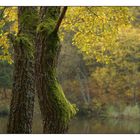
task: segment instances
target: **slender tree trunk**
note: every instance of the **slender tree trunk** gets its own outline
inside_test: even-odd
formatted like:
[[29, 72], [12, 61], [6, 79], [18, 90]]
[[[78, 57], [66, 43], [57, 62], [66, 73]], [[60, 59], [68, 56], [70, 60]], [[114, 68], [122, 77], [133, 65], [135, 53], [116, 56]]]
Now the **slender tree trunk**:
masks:
[[10, 133], [31, 133], [32, 131], [33, 108], [34, 106], [34, 92], [35, 94], [34, 85], [34, 64], [33, 60], [34, 46], [34, 40], [36, 24], [37, 18], [36, 17], [37, 11], [35, 7], [18, 7], [18, 34], [16, 38], [13, 43], [14, 49], [14, 80], [12, 92], [12, 97], [10, 109], [10, 113], [7, 132]]
[[77, 73], [77, 78], [80, 84], [80, 89], [83, 99], [84, 103], [87, 104], [88, 104], [88, 100], [86, 95], [85, 88], [83, 82], [83, 78], [82, 80], [79, 73]]
[[3, 98], [6, 99], [7, 97], [7, 92], [6, 88], [3, 88]]
[[135, 99], [137, 99], [136, 94], [136, 90], [135, 86], [132, 87], [133, 99], [133, 104], [136, 105], [137, 104], [137, 100]]
[[40, 23], [37, 35], [36, 52], [36, 87], [39, 99], [39, 102], [43, 120], [43, 132], [46, 133], [66, 133], [68, 129], [68, 124], [71, 117], [75, 115], [76, 111], [76, 107], [69, 102], [66, 98], [60, 85], [57, 79], [56, 71], [57, 61], [61, 46], [59, 40], [57, 33], [58, 27], [59, 26], [56, 26], [60, 13], [60, 7], [41, 7], [40, 14], [41, 19], [41, 23]]

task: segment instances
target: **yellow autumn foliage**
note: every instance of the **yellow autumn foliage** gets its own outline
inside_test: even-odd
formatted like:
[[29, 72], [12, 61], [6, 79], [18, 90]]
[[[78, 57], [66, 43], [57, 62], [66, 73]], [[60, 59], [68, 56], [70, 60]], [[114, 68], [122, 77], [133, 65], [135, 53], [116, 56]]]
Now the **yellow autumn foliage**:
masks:
[[[109, 55], [109, 51], [110, 51], [117, 45], [116, 40], [118, 37], [118, 31], [125, 28], [127, 28], [132, 24], [130, 24], [133, 19], [128, 7], [68, 7], [68, 9], [65, 17], [62, 23], [60, 31], [60, 39], [64, 36], [66, 31], [70, 31], [74, 32], [73, 40], [73, 44], [79, 48], [84, 54], [85, 58], [93, 58], [93, 57], [99, 62], [105, 62], [106, 64], [110, 62], [111, 58]], [[12, 62], [12, 58], [8, 56], [10, 55], [10, 54], [8, 50], [11, 45], [7, 36], [10, 33], [16, 34], [18, 30], [17, 9], [17, 7], [0, 7], [0, 10], [3, 10], [3, 16], [0, 21], [0, 46], [2, 49], [2, 54], [0, 54], [0, 59], [4, 60], [8, 60], [11, 64]], [[4, 31], [3, 27], [8, 23], [11, 23], [8, 31]]]
[[18, 30], [17, 12], [17, 7], [0, 7], [0, 9], [2, 12], [2, 14], [0, 22], [0, 46], [2, 53], [1, 55], [0, 53], [0, 60], [6, 60], [10, 63], [12, 63], [12, 58], [10, 53], [9, 50], [11, 46], [10, 42], [8, 38], [8, 34], [11, 33], [16, 35], [16, 34]]
[[118, 38], [118, 32], [119, 30], [128, 28], [131, 26], [131, 22], [133, 19], [132, 13], [130, 11], [128, 7], [69, 7], [65, 18], [61, 26], [61, 30], [60, 33], [62, 37], [60, 38], [63, 38], [65, 32], [71, 31], [74, 32], [73, 43], [73, 45], [77, 46], [85, 55], [86, 58], [95, 58], [98, 62], [102, 62], [109, 63], [110, 60], [109, 51], [115, 48], [117, 44], [116, 41]]

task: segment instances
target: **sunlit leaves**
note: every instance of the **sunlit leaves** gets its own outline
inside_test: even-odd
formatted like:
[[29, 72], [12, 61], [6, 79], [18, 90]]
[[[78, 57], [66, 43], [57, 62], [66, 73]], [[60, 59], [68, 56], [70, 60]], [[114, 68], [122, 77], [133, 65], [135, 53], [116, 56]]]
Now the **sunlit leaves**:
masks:
[[10, 54], [9, 50], [11, 47], [11, 43], [8, 37], [8, 34], [13, 33], [11, 34], [16, 34], [18, 29], [17, 16], [17, 7], [0, 7], [0, 16], [1, 14], [0, 19], [1, 19], [0, 22], [0, 48], [1, 52], [0, 56], [0, 60], [6, 60], [10, 63], [12, 63], [11, 52]]
[[73, 39], [73, 44], [79, 48], [85, 55], [85, 58], [95, 58], [99, 62], [109, 63], [111, 57], [109, 52], [117, 45], [116, 40], [118, 36], [118, 31], [125, 28], [129, 27], [132, 20], [132, 16], [131, 13], [127, 7], [69, 7], [67, 12], [66, 17], [61, 27], [62, 31], [67, 31], [71, 30], [75, 33]]
[[[100, 62], [107, 63], [105, 64], [110, 63], [112, 54], [110, 52], [118, 45], [116, 39], [118, 39], [118, 32], [122, 29], [128, 28], [128, 27], [133, 19], [131, 12], [128, 7], [68, 7], [68, 10], [61, 26], [60, 35], [61, 33], [60, 38], [63, 38], [65, 35], [65, 31], [70, 31], [74, 32], [73, 40], [73, 44], [76, 46], [83, 52], [85, 59], [89, 59], [93, 58]], [[6, 49], [8, 50], [10, 46], [10, 42], [7, 38], [8, 33], [16, 34], [18, 29], [17, 12], [17, 7], [0, 7], [0, 32], [1, 39], [0, 46], [3, 50]]]

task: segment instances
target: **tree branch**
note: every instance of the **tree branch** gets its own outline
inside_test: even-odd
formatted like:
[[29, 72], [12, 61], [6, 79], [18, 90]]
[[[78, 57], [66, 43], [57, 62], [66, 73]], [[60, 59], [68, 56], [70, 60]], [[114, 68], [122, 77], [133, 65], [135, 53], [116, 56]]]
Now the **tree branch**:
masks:
[[88, 11], [95, 15], [95, 16], [100, 17], [95, 13], [88, 7], [86, 7]]
[[65, 15], [67, 10], [67, 6], [66, 5], [63, 9], [62, 13], [61, 13], [56, 25], [54, 31], [55, 32], [57, 33], [61, 24], [63, 19]]

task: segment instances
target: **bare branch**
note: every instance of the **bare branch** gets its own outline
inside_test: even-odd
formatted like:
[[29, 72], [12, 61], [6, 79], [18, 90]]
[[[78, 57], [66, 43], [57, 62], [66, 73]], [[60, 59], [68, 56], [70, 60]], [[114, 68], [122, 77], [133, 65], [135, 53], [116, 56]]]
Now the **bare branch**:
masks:
[[95, 13], [88, 7], [86, 7], [88, 11], [98, 17], [100, 17]]
[[58, 32], [60, 26], [65, 15], [67, 10], [67, 6], [65, 6], [62, 11], [62, 13], [61, 13], [57, 23], [55, 27], [54, 32]]

